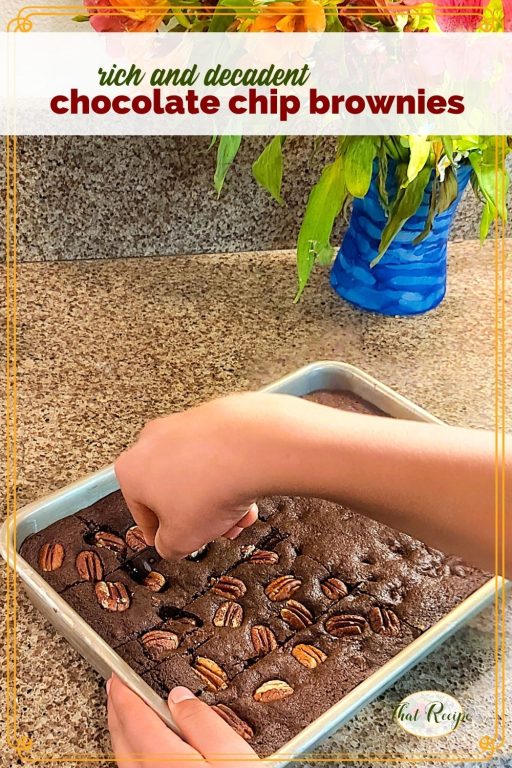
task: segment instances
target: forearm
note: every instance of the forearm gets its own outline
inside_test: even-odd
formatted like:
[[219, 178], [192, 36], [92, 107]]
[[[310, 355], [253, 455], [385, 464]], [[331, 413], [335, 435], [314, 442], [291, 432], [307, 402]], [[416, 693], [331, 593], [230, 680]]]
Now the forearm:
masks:
[[[250, 428], [241, 431], [238, 449], [248, 463], [250, 492], [317, 496], [337, 501], [365, 512], [384, 523], [422, 540], [432, 546], [457, 555], [483, 568], [494, 570], [495, 525], [495, 450], [493, 433], [480, 430], [470, 430], [347, 413], [296, 399], [273, 396], [275, 400], [267, 398], [252, 414]], [[252, 438], [243, 447], [244, 433]]]

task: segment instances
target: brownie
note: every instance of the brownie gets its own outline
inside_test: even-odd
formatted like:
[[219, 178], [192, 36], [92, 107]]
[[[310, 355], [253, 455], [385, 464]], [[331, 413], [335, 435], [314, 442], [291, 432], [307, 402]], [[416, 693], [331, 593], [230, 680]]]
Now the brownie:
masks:
[[[235, 540], [218, 539], [182, 561], [164, 562], [153, 547], [147, 547], [119, 491], [84, 509], [27, 538], [21, 546], [21, 554], [163, 699], [175, 685], [185, 685], [209, 704], [249, 742], [260, 756], [269, 756], [337, 702], [491, 577], [487, 574], [344, 506], [319, 499], [280, 497], [258, 499], [259, 520]], [[329, 406], [371, 415], [386, 415], [351, 392], [318, 391], [306, 398]]]

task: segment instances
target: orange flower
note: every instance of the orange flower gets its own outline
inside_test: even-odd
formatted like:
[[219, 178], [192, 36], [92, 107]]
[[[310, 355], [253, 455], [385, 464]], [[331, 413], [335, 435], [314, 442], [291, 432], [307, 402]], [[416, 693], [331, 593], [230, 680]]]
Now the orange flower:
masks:
[[263, 31], [270, 32], [324, 32], [326, 25], [324, 8], [318, 0], [301, 0], [295, 3], [286, 1], [270, 3], [263, 6], [260, 13], [250, 27], [251, 32]]
[[97, 32], [154, 32], [160, 25], [168, 10], [167, 0], [84, 0], [86, 8], [89, 12], [91, 25]]

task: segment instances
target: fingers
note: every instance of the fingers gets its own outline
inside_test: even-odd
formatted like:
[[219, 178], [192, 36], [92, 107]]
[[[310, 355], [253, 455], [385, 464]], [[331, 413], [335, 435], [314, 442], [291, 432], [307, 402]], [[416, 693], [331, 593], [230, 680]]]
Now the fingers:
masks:
[[230, 539], [234, 539], [246, 528], [251, 526], [258, 518], [259, 511], [256, 503], [252, 503], [247, 511], [237, 523], [237, 524], [224, 533], [224, 537]]
[[256, 754], [246, 741], [233, 730], [213, 709], [193, 695], [187, 688], [177, 687], [170, 692], [168, 702], [171, 713], [184, 739], [208, 761], [214, 762], [216, 766], [233, 768], [233, 759], [237, 758], [236, 767], [241, 768], [246, 764], [247, 768], [258, 759]]
[[153, 511], [140, 502], [135, 500], [130, 492], [132, 476], [135, 470], [132, 465], [131, 451], [129, 450], [121, 454], [116, 461], [114, 465], [114, 471], [129, 510], [135, 522], [142, 530], [145, 540], [149, 546], [153, 546], [155, 542], [155, 538], [158, 528], [159, 522], [157, 517]]
[[204, 768], [204, 764], [199, 753], [167, 727], [154, 711], [142, 701], [139, 697], [123, 684], [119, 678], [112, 676], [108, 694], [108, 722], [114, 754], [120, 768], [134, 768], [141, 765], [143, 761], [148, 765], [148, 758], [152, 758], [151, 768], [169, 767], [175, 760], [177, 764], [185, 759], [191, 768]]

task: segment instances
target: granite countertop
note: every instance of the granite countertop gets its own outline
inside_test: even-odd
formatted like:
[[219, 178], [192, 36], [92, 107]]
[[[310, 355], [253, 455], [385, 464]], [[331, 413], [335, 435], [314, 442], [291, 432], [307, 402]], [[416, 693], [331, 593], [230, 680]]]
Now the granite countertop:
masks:
[[[19, 266], [18, 409], [18, 496], [20, 506], [108, 463], [126, 446], [148, 419], [236, 389], [255, 388], [312, 360], [333, 359], [354, 363], [450, 423], [492, 428], [494, 417], [494, 246], [467, 242], [451, 244], [448, 296], [439, 309], [423, 317], [397, 320], [360, 313], [337, 298], [329, 288], [327, 273], [318, 269], [301, 303], [294, 305], [294, 256], [290, 252], [24, 264]], [[494, 684], [492, 610], [485, 611], [321, 746], [322, 753], [349, 752], [361, 767], [373, 765], [371, 754], [421, 755], [433, 745], [408, 735], [392, 722], [393, 707], [409, 692], [429, 688], [445, 690], [458, 698], [473, 718], [436, 746], [435, 751], [474, 755], [479, 737], [492, 732]], [[18, 616], [18, 728], [33, 737], [33, 758], [43, 753], [97, 755], [108, 753], [103, 682], [38, 614], [20, 589]], [[18, 764], [14, 755], [5, 750], [0, 759], [1, 768]], [[511, 758], [498, 758], [494, 764], [511, 766]], [[59, 763], [65, 768], [77, 765], [72, 759]]]

